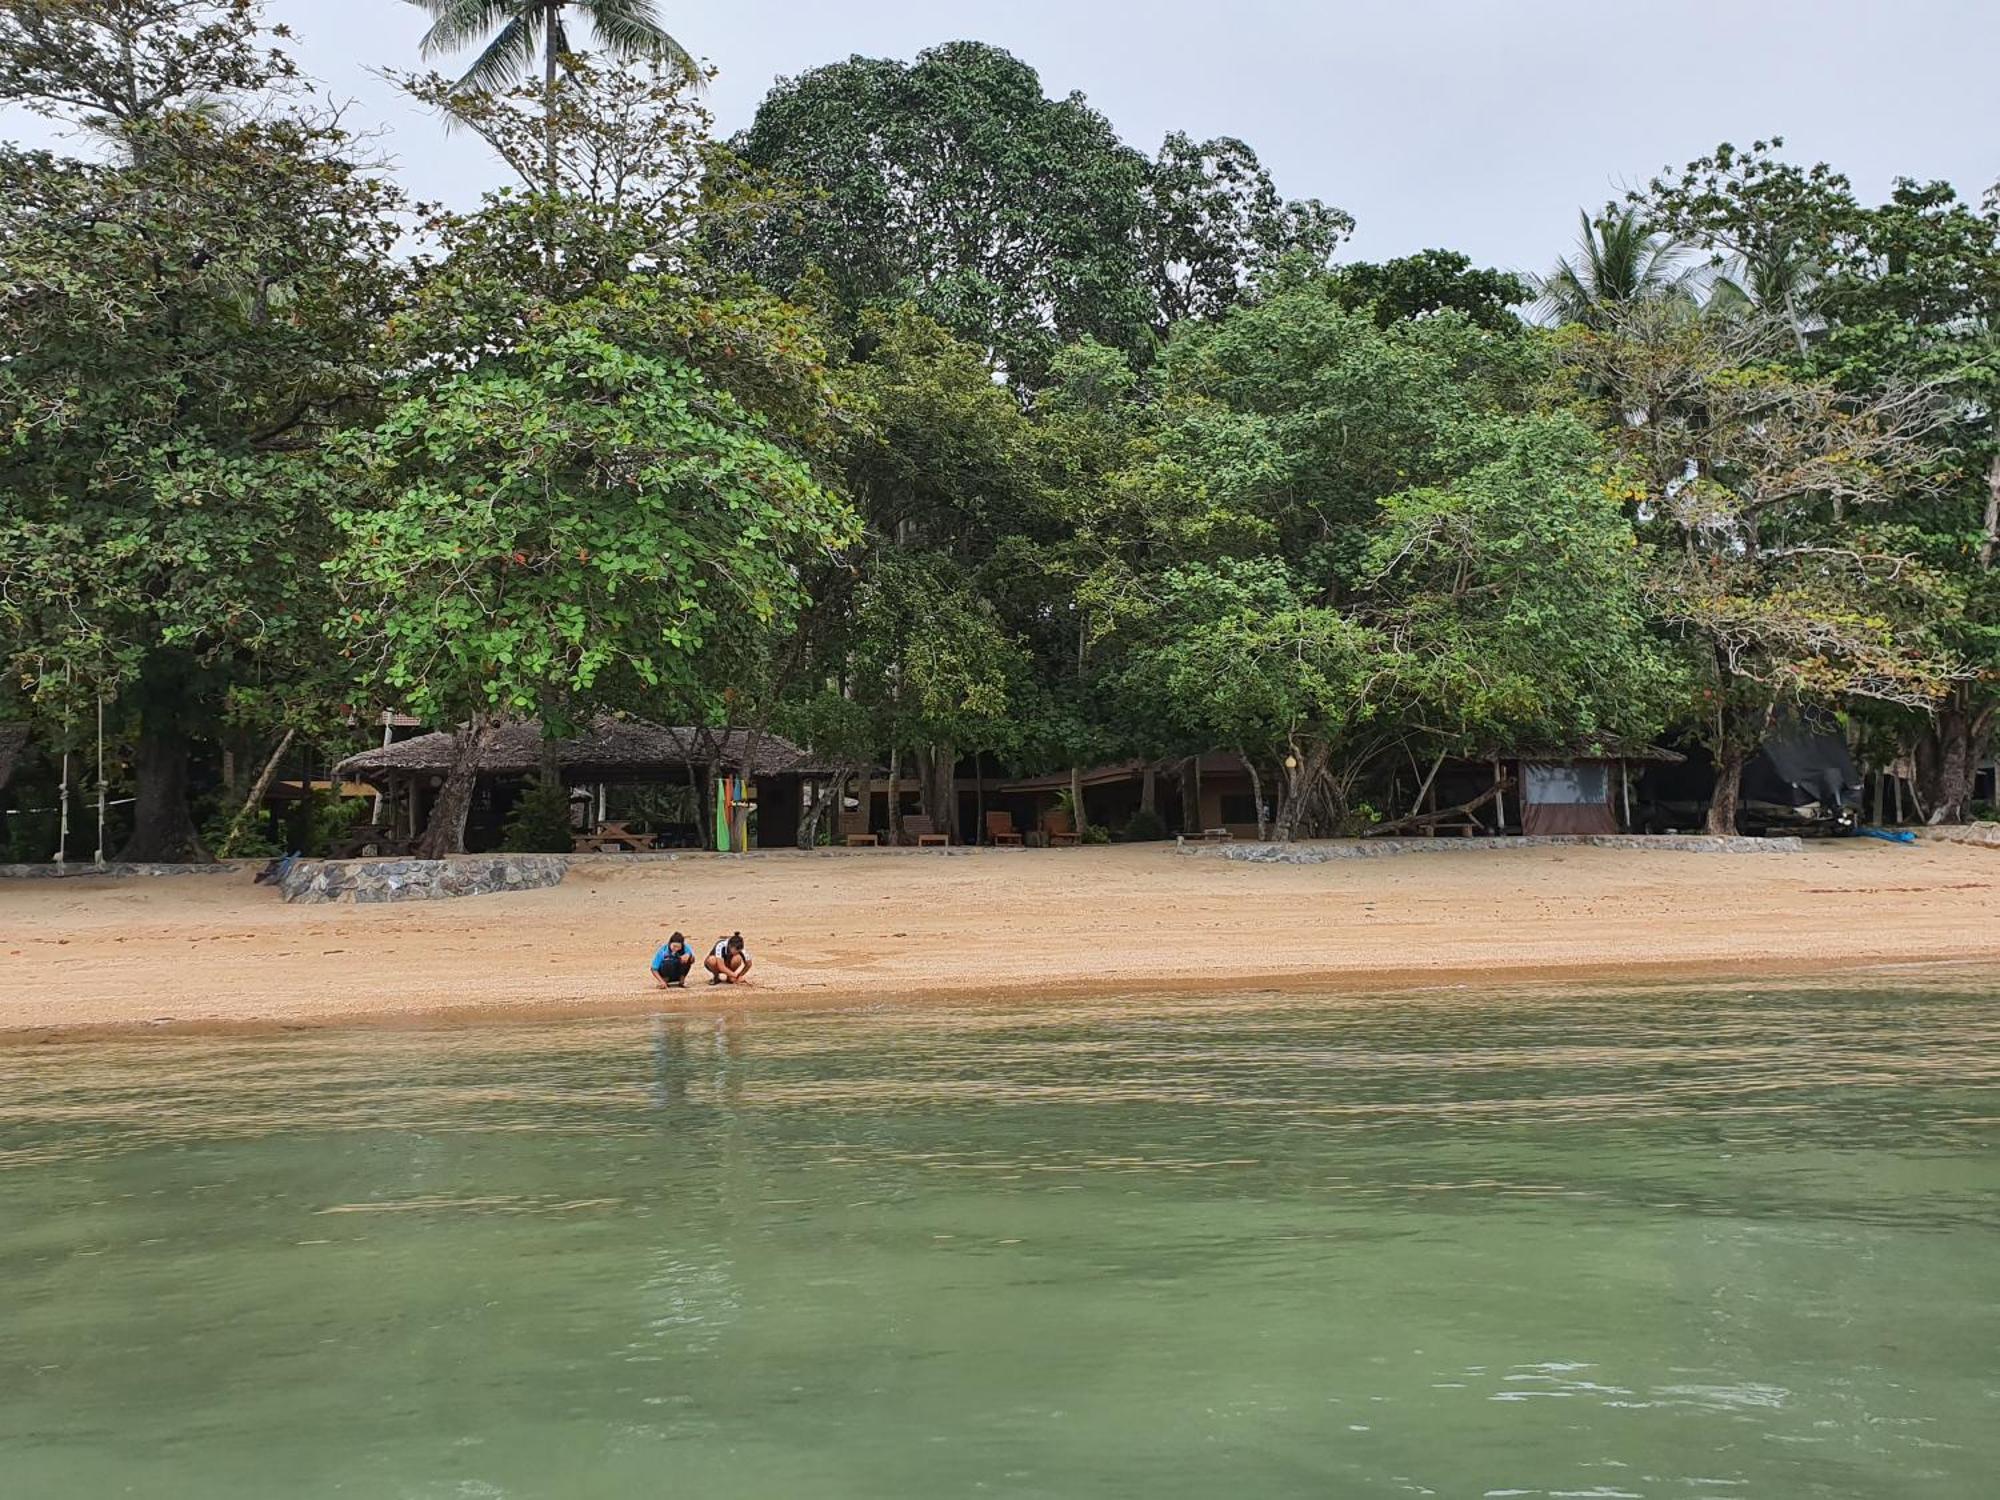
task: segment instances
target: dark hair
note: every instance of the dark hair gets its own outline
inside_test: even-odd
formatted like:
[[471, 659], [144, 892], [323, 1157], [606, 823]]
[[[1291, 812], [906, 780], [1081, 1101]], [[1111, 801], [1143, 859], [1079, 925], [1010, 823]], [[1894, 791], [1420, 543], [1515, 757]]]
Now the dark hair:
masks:
[[679, 931], [673, 932], [668, 940], [669, 944], [676, 943], [681, 943], [684, 947], [686, 941], [683, 934]]
[[739, 951], [743, 949], [744, 945], [744, 940], [740, 931], [735, 931], [728, 941], [731, 948]]

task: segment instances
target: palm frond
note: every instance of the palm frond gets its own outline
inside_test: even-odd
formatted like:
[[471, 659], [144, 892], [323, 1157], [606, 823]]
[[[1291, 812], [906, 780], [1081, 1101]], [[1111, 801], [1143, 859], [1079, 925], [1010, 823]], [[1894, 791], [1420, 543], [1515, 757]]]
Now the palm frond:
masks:
[[535, 21], [534, 14], [515, 14], [489, 44], [454, 86], [460, 89], [493, 89], [502, 87], [532, 71], [539, 48]]
[[590, 18], [599, 39], [609, 54], [622, 60], [644, 60], [661, 62], [694, 82], [700, 80], [700, 65], [688, 50], [663, 28], [652, 0], [579, 0], [579, 6]]
[[432, 17], [432, 24], [420, 42], [421, 54], [428, 58], [454, 53], [476, 44], [496, 27], [520, 17], [526, 8], [521, 0], [406, 0]]

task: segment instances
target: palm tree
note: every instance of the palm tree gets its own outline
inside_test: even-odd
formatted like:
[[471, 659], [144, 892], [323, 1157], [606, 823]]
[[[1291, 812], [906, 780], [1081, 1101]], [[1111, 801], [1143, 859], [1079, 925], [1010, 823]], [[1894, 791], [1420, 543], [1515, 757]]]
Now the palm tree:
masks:
[[1542, 311], [1559, 323], [1602, 324], [1608, 312], [1620, 306], [1643, 301], [1692, 301], [1701, 266], [1690, 262], [1689, 246], [1646, 225], [1633, 208], [1592, 219], [1586, 210], [1580, 213], [1579, 257], [1559, 260], [1553, 272], [1537, 281]]
[[484, 48], [455, 86], [461, 89], [494, 89], [530, 75], [539, 52], [543, 72], [547, 187], [552, 199], [557, 190], [555, 93], [565, 57], [574, 51], [565, 14], [572, 11], [588, 23], [605, 51], [618, 60], [662, 62], [698, 83], [700, 67], [687, 49], [661, 26], [652, 0], [408, 0], [432, 16], [432, 24], [420, 44], [425, 57], [459, 52], [484, 40]]

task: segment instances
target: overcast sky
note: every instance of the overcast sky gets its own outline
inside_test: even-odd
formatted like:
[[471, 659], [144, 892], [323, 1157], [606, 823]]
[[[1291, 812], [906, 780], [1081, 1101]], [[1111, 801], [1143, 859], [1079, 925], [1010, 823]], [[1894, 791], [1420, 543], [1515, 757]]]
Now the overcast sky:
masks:
[[[670, 30], [722, 71], [711, 98], [724, 134], [746, 124], [773, 78], [857, 53], [908, 59], [925, 46], [962, 37], [1002, 45], [1036, 67], [1051, 95], [1081, 89], [1130, 144], [1151, 151], [1169, 129], [1240, 136], [1257, 149], [1287, 196], [1318, 196], [1353, 213], [1360, 225], [1349, 254], [1374, 259], [1442, 245], [1494, 265], [1536, 271], [1570, 246], [1577, 211], [1717, 144], [1782, 133], [1794, 158], [1831, 161], [1869, 197], [1885, 193], [1896, 175], [1948, 179], [1974, 199], [2000, 176], [2000, 5], [1993, 0], [1686, 0], [1668, 6], [1622, 0], [1137, 0], [661, 0]], [[368, 69], [414, 64], [425, 17], [404, 0], [271, 0], [270, 13], [296, 30], [303, 66], [389, 131], [385, 143], [417, 196], [466, 203], [500, 177], [477, 142], [404, 105]]]

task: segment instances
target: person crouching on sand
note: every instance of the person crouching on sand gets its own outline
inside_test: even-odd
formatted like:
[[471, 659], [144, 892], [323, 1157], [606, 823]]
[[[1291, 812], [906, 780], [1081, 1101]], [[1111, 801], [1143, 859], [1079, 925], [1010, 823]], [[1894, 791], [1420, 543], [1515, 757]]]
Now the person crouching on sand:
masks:
[[745, 950], [744, 940], [740, 931], [727, 938], [718, 940], [704, 961], [711, 978], [710, 983], [746, 983], [753, 963]]
[[655, 954], [651, 966], [653, 973], [663, 987], [685, 987], [685, 979], [694, 966], [694, 958], [682, 933], [674, 932]]

